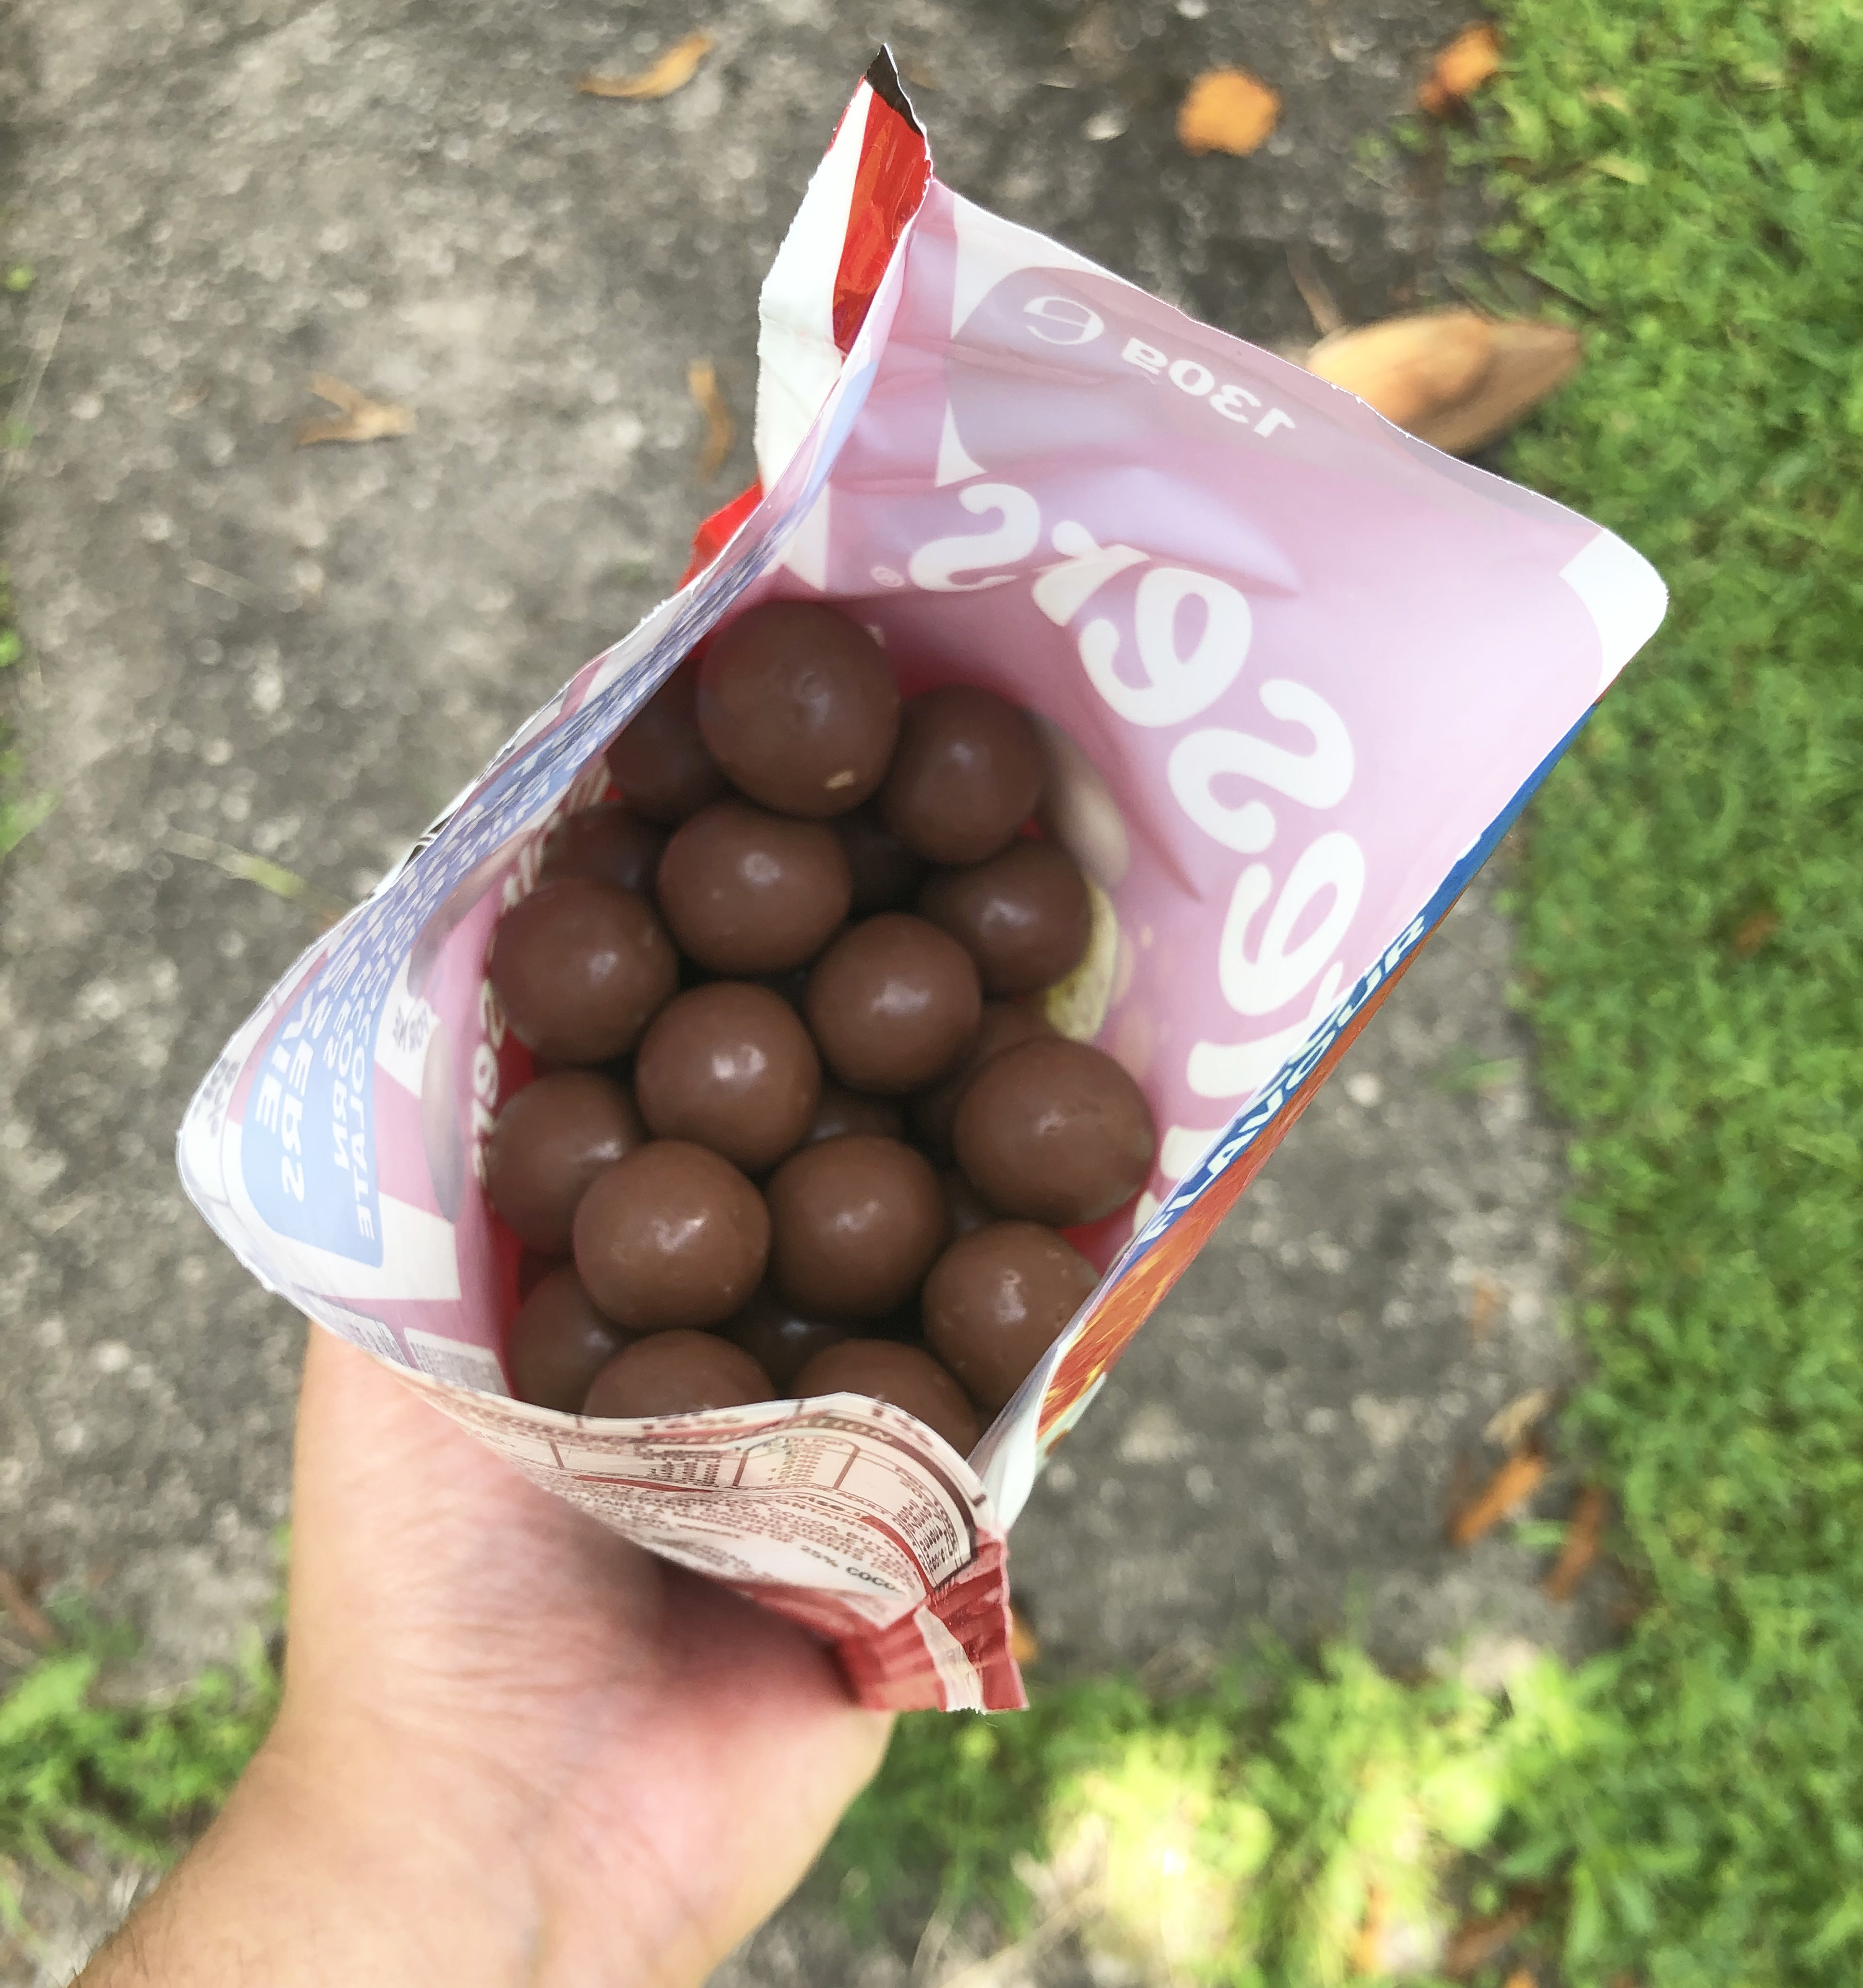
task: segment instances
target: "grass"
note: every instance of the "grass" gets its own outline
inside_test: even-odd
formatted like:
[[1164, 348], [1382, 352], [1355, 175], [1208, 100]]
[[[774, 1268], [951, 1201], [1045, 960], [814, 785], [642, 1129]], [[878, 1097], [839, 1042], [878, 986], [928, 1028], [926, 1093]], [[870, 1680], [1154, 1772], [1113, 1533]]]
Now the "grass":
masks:
[[[819, 1876], [859, 1922], [906, 1929], [980, 1905], [1025, 1935], [1065, 1920], [1069, 1882], [1096, 1871], [1103, 1909], [1088, 1936], [1180, 1979], [1323, 1986], [1424, 1954], [1460, 1912], [1495, 1912], [1529, 1885], [1540, 1915], [1523, 1937], [1577, 1988], [1817, 1988], [1863, 1974], [1863, 905], [1856, 857], [1863, 793], [1863, 346], [1855, 272], [1863, 263], [1863, 5], [1851, 0], [1507, 0], [1508, 66], [1455, 148], [1465, 167], [1494, 174], [1512, 215], [1494, 246], [1540, 281], [1587, 335], [1584, 373], [1512, 448], [1511, 472], [1610, 523], [1658, 563], [1673, 590], [1672, 617], [1536, 801], [1517, 899], [1522, 1002], [1539, 1037], [1539, 1081], [1574, 1131], [1573, 1209], [1590, 1253], [1578, 1313], [1594, 1377], [1565, 1418], [1618, 1499], [1618, 1550], [1648, 1601], [1624, 1648], [1568, 1677], [1543, 1665], [1492, 1702], [1452, 1682], [1399, 1685], [1343, 1648], [1308, 1665], [1269, 1655], [1191, 1696], [1155, 1702], [1127, 1681], [1042, 1692], [1023, 1720], [907, 1719], [879, 1780], [848, 1817]], [[212, 1797], [253, 1733], [228, 1697], [147, 1714], [99, 1709], [83, 1657], [49, 1658], [0, 1706], [0, 1848], [156, 1838], [191, 1802]]]

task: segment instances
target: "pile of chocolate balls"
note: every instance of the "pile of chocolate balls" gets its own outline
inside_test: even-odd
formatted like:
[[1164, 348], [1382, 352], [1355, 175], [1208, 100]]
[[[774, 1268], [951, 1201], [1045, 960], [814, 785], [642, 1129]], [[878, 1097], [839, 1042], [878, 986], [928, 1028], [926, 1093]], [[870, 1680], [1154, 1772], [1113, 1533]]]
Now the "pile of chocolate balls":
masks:
[[1156, 1133], [1143, 1094], [1110, 1057], [1053, 1033], [1030, 1000], [1076, 967], [1090, 936], [1089, 896], [1072, 857], [1031, 831], [1044, 779], [1039, 742], [1026, 715], [984, 689], [953, 684], [903, 702], [882, 650], [859, 624], [826, 606], [789, 602], [747, 610], [679, 668], [609, 746], [607, 764], [622, 798], [565, 818], [545, 844], [537, 887], [503, 918], [490, 944], [487, 971], [511, 1030], [533, 1053], [537, 1075], [503, 1106], [486, 1148], [487, 1195], [526, 1250], [506, 1365], [520, 1398], [552, 1408], [628, 1418], [846, 1391], [896, 1403], [966, 1453], [1096, 1285], [1096, 1270], [1060, 1232], [1113, 1214], [1149, 1177]]

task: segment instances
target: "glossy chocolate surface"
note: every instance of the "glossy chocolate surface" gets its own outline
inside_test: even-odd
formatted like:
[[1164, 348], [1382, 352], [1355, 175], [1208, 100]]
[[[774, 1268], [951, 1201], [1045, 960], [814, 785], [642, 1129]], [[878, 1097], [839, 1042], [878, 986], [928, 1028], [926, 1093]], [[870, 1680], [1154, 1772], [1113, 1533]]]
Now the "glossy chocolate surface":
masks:
[[1099, 1220], [1133, 1198], [1149, 1175], [1157, 1144], [1151, 1113], [1136, 1084], [1113, 1059], [1090, 1046], [1052, 1037], [1024, 1043], [1000, 1053], [978, 1071], [964, 1091], [954, 1122], [954, 1143], [959, 1165], [988, 1202], [1007, 1215], [1064, 1227]]
[[771, 1283], [785, 1300], [811, 1315], [845, 1320], [877, 1320], [911, 1299], [945, 1240], [945, 1208], [937, 1176], [923, 1155], [898, 1141], [862, 1134], [852, 1134], [802, 1148], [778, 1168], [765, 1188], [771, 1225]]
[[1085, 881], [1071, 855], [1053, 843], [1019, 837], [998, 854], [972, 867], [937, 872], [919, 894], [919, 913], [960, 942], [975, 962], [984, 994], [1000, 997], [1028, 994], [1050, 986], [1073, 970], [1086, 952], [1091, 928], [1091, 908]]
[[514, 1094], [500, 1111], [485, 1148], [486, 1193], [494, 1209], [528, 1249], [556, 1257], [568, 1253], [574, 1209], [588, 1185], [600, 1172], [645, 1141], [647, 1131], [625, 1089], [593, 1070], [566, 1070], [537, 1078]]
[[689, 1141], [664, 1140], [643, 1144], [597, 1178], [583, 1196], [574, 1224], [574, 1262], [591, 1295], [603, 1312], [632, 1330], [649, 1333], [682, 1328], [701, 1329], [722, 1323], [745, 1304], [763, 1276], [770, 1252], [770, 1220], [763, 1199], [744, 1175], [720, 1156]]
[[909, 915], [886, 912], [850, 928], [825, 952], [811, 973], [804, 1001], [804, 1013], [825, 1060], [836, 1077], [852, 1088], [885, 1094], [903, 1094], [934, 1083], [957, 1067], [970, 1048], [981, 1015], [981, 995], [974, 966], [962, 947], [937, 928]]
[[745, 975], [776, 972], [803, 964], [818, 952], [847, 915], [852, 888], [845, 855], [832, 830], [821, 823], [791, 820], [740, 800], [727, 799], [702, 810], [675, 832], [662, 857], [657, 878], [659, 904], [679, 947], [701, 966], [714, 972]]
[[913, 1131], [920, 1143], [941, 1159], [950, 1155], [952, 1131], [958, 1104], [972, 1075], [993, 1057], [1014, 1044], [1052, 1033], [1045, 1019], [1031, 1009], [1000, 1000], [984, 1002], [978, 1030], [969, 1053], [957, 1069], [938, 1084], [915, 1095], [908, 1107]]
[[580, 1410], [591, 1381], [603, 1367], [632, 1341], [635, 1336], [611, 1322], [594, 1304], [572, 1266], [554, 1270], [535, 1286], [513, 1319], [506, 1341], [506, 1364], [513, 1391], [518, 1400], [570, 1413]]
[[929, 1426], [961, 1455], [967, 1456], [982, 1433], [977, 1413], [957, 1381], [934, 1358], [920, 1349], [886, 1340], [852, 1338], [815, 1356], [792, 1383], [796, 1395], [805, 1397], [845, 1392], [890, 1402]]
[[771, 1381], [755, 1359], [740, 1347], [708, 1333], [676, 1329], [639, 1341], [599, 1370], [589, 1388], [581, 1412], [591, 1418], [630, 1418], [685, 1414], [760, 1402], [773, 1398]]
[[849, 1327], [804, 1314], [767, 1289], [760, 1291], [742, 1311], [718, 1329], [720, 1334], [749, 1353], [764, 1368], [779, 1395], [786, 1394], [798, 1374], [815, 1354], [849, 1337]]
[[981, 1408], [993, 1415], [1002, 1408], [1092, 1290], [1099, 1279], [1092, 1265], [1055, 1230], [1031, 1222], [995, 1222], [954, 1242], [934, 1264], [922, 1295], [921, 1313], [926, 1343]]
[[947, 865], [973, 864], [998, 852], [1032, 815], [1040, 796], [1045, 770], [1036, 733], [1027, 715], [994, 695], [973, 686], [954, 685], [930, 691], [909, 700], [903, 710], [899, 743], [879, 798], [882, 819], [908, 847], [930, 862]]
[[600, 1063], [632, 1048], [653, 1014], [676, 992], [678, 969], [672, 945], [647, 900], [639, 894], [575, 877], [544, 883], [503, 917], [490, 941], [486, 971], [510, 1026], [520, 1041], [540, 1055], [561, 1063]]
[[795, 1010], [777, 994], [753, 983], [721, 980], [677, 995], [654, 1019], [641, 1043], [635, 1067], [635, 1097], [645, 1124], [657, 1138], [693, 1141], [718, 1152], [746, 1172], [760, 1172], [780, 1160], [808, 1134], [820, 1099], [821, 1068], [815, 1046]]
[[539, 872], [544, 880], [576, 876], [650, 896], [653, 890], [658, 862], [666, 839], [666, 829], [642, 820], [620, 803], [605, 803], [586, 809], [559, 822], [545, 842]]
[[702, 739], [695, 713], [696, 666], [689, 661], [682, 664], [635, 715], [606, 750], [607, 764], [626, 806], [649, 821], [669, 825], [679, 823], [727, 792], [727, 783]]
[[714, 637], [700, 665], [696, 708], [699, 725], [713, 757], [738, 789], [767, 806], [791, 815], [819, 819], [844, 813], [873, 793], [886, 773], [898, 732], [900, 702], [890, 668], [872, 636], [850, 617], [821, 604], [781, 601], [750, 609]]

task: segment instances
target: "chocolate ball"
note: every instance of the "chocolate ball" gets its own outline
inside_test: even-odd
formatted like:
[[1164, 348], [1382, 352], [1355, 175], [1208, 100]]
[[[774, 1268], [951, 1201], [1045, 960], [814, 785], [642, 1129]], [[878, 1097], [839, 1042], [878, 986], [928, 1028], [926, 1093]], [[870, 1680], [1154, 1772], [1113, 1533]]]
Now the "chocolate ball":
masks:
[[715, 972], [741, 975], [775, 972], [802, 964], [818, 952], [847, 915], [852, 890], [846, 857], [832, 830], [819, 823], [791, 820], [738, 800], [724, 800], [704, 809], [675, 832], [662, 857], [658, 874], [659, 902], [679, 945], [699, 965]]
[[871, 1132], [876, 1139], [903, 1139], [906, 1135], [906, 1116], [890, 1097], [868, 1097], [858, 1090], [845, 1090], [840, 1084], [825, 1081], [821, 1087], [821, 1102], [815, 1107], [815, 1122], [809, 1127], [806, 1145], [818, 1145], [823, 1139], [838, 1139], [847, 1132]]
[[674, 1329], [639, 1341], [608, 1362], [594, 1378], [581, 1408], [585, 1417], [632, 1418], [689, 1414], [711, 1409], [758, 1403], [774, 1398], [771, 1381], [757, 1361], [740, 1347], [704, 1332]]
[[951, 1071], [967, 1053], [979, 1025], [982, 1002], [974, 965], [961, 946], [935, 926], [908, 915], [887, 912], [853, 927], [828, 948], [811, 973], [803, 1003], [806, 1017], [828, 1066], [842, 1082], [857, 1090], [897, 1095], [923, 1087]]
[[891, 1403], [930, 1428], [960, 1455], [967, 1456], [981, 1433], [976, 1412], [956, 1381], [931, 1356], [918, 1348], [885, 1340], [852, 1338], [813, 1357], [791, 1384], [796, 1395], [803, 1398], [849, 1392]]
[[597, 1308], [572, 1266], [552, 1270], [532, 1291], [512, 1321], [506, 1345], [506, 1366], [517, 1398], [542, 1407], [572, 1413], [580, 1409], [590, 1384], [601, 1369], [632, 1341], [635, 1336], [612, 1323]]
[[678, 996], [657, 1015], [642, 1040], [635, 1067], [635, 1097], [645, 1124], [657, 1138], [689, 1140], [708, 1147], [748, 1173], [764, 1171], [798, 1144], [809, 1130], [819, 1097], [821, 1070], [815, 1049], [795, 1011], [776, 993], [750, 982], [723, 981], [703, 985]]
[[527, 1249], [521, 1251], [518, 1261], [517, 1281], [520, 1303], [527, 1298], [544, 1278], [564, 1267], [572, 1267], [567, 1256], [548, 1254]]
[[847, 1326], [808, 1316], [767, 1290], [759, 1292], [740, 1313], [718, 1329], [720, 1334], [755, 1357], [778, 1391], [787, 1391], [803, 1368], [816, 1354], [850, 1336]]
[[959, 1103], [972, 1075], [994, 1056], [1018, 1043], [1052, 1033], [1045, 1020], [1032, 1010], [999, 1000], [984, 1002], [980, 1024], [969, 1053], [955, 1070], [937, 1084], [914, 1096], [908, 1107], [913, 1130], [919, 1141], [940, 1158], [950, 1154], [952, 1131]]
[[899, 742], [879, 799], [882, 820], [908, 847], [929, 861], [950, 866], [977, 863], [998, 851], [1032, 814], [1041, 794], [1044, 765], [1036, 733], [1027, 716], [1000, 698], [974, 686], [954, 685], [930, 691], [909, 701], [903, 710]]
[[699, 729], [715, 759], [740, 790], [772, 809], [810, 819], [842, 814], [872, 794], [885, 776], [899, 726], [899, 698], [885, 657], [866, 630], [834, 609], [817, 604], [780, 601], [751, 608], [714, 637], [699, 667], [696, 710]]
[[994, 1222], [953, 1242], [935, 1263], [922, 1294], [921, 1311], [926, 1343], [981, 1408], [993, 1415], [1004, 1406], [1096, 1286], [1099, 1275], [1089, 1262], [1053, 1229], [1025, 1221]]
[[909, 908], [925, 874], [926, 865], [886, 827], [873, 804], [868, 804], [836, 818], [832, 825], [848, 857], [852, 881], [852, 911], [858, 918], [885, 911]]
[[544, 880], [577, 876], [647, 895], [652, 889], [659, 859], [666, 839], [664, 830], [644, 820], [618, 803], [607, 803], [586, 809], [559, 822], [544, 843], [539, 874]]
[[631, 1330], [643, 1333], [713, 1326], [740, 1309], [761, 1280], [770, 1252], [771, 1220], [762, 1198], [748, 1180], [723, 1158], [687, 1141], [662, 1140], [642, 1145], [598, 1177], [583, 1196], [574, 1222], [574, 1259], [584, 1284], [602, 1311]]
[[557, 1063], [597, 1063], [632, 1049], [651, 1017], [677, 989], [677, 962], [666, 933], [644, 897], [578, 877], [544, 883], [504, 915], [493, 933], [486, 971], [513, 1031], [526, 1046]]
[[607, 765], [625, 803], [634, 813], [652, 822], [669, 825], [680, 823], [727, 792], [727, 782], [703, 741], [695, 715], [696, 667], [689, 660], [679, 668], [634, 715], [606, 750]]
[[958, 1168], [953, 1167], [939, 1176], [946, 1205], [947, 1234], [955, 1241], [998, 1222], [999, 1219]]
[[646, 1140], [646, 1131], [632, 1102], [619, 1084], [594, 1071], [567, 1070], [540, 1077], [515, 1093], [500, 1111], [486, 1144], [485, 1185], [491, 1205], [527, 1247], [555, 1257], [568, 1253], [575, 1207], [595, 1175]]
[[957, 939], [973, 957], [985, 995], [1012, 996], [1035, 992], [1062, 979], [1078, 965], [1086, 948], [1091, 928], [1091, 909], [1086, 884], [1073, 858], [1054, 843], [1018, 837], [998, 854], [972, 867], [938, 872], [926, 884], [918, 898], [919, 913]]
[[1050, 1036], [1002, 1050], [977, 1073], [963, 1094], [953, 1131], [957, 1163], [989, 1203], [1008, 1215], [1064, 1227], [1099, 1220], [1133, 1197], [1149, 1176], [1157, 1144], [1150, 1110], [1135, 1082], [1112, 1057], [1087, 1045]]
[[771, 1285], [787, 1301], [812, 1314], [839, 1319], [877, 1319], [911, 1298], [945, 1240], [944, 1204], [936, 1175], [923, 1156], [896, 1141], [862, 1134], [851, 1134], [801, 1148], [778, 1168], [765, 1189], [770, 1212]]

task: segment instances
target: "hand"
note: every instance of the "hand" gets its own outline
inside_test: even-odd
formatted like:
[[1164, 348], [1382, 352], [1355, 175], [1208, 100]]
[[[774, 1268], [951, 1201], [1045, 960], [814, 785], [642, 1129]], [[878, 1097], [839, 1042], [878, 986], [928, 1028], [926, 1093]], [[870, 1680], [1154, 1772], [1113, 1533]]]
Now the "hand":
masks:
[[366, 1357], [313, 1328], [298, 1418], [286, 1685], [276, 1726], [207, 1837], [83, 1977], [83, 1988], [178, 1984], [478, 1988], [666, 1988], [696, 1983], [791, 1890], [883, 1752], [890, 1722], [853, 1706], [832, 1658], [801, 1630], [635, 1548], [524, 1480]]

